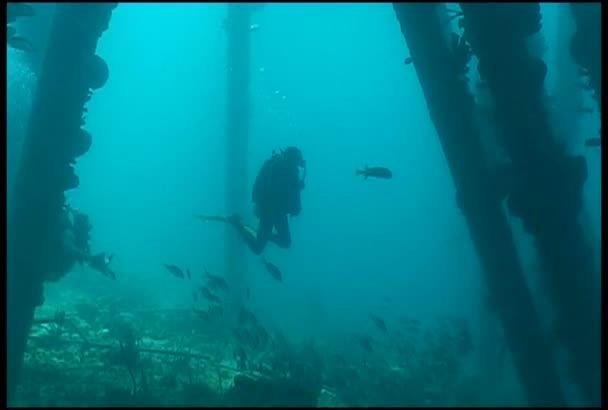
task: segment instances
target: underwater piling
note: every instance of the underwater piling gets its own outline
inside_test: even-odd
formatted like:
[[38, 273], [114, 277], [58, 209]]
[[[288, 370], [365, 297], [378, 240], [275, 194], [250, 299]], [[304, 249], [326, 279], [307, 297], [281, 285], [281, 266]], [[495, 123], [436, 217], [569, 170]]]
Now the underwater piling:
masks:
[[[225, 182], [226, 198], [226, 209], [229, 214], [236, 213], [243, 215], [249, 213], [247, 166], [247, 162], [250, 116], [250, 96], [249, 92], [250, 78], [250, 30], [252, 9], [248, 3], [228, 3], [225, 29], [227, 36], [227, 96], [226, 119], [226, 178]], [[231, 226], [227, 224], [225, 233], [224, 254], [225, 260], [224, 265], [225, 275], [234, 290], [227, 297], [227, 315], [232, 316], [242, 301], [246, 264], [246, 246], [239, 238]]]
[[62, 209], [65, 202], [64, 191], [76, 188], [79, 182], [73, 168], [76, 158], [87, 152], [91, 143], [91, 136], [80, 127], [84, 124], [83, 109], [92, 89], [100, 88], [108, 78], [108, 68], [104, 61], [95, 54], [98, 39], [108, 26], [112, 11], [117, 3], [57, 3], [48, 35], [46, 53], [40, 64], [37, 87], [34, 96], [20, 164], [16, 176], [11, 214], [7, 222], [7, 403], [12, 403], [18, 385], [24, 352], [36, 308], [43, 303], [43, 282], [57, 280], [63, 276], [61, 258], [63, 251]]
[[576, 30], [572, 38], [569, 46], [571, 55], [576, 62], [587, 72], [589, 79], [589, 84], [593, 91], [593, 97], [597, 104], [601, 113], [601, 58], [602, 54], [601, 49], [601, 24], [601, 2], [589, 3], [582, 2], [580, 3], [569, 3], [572, 15], [576, 25]]
[[[587, 177], [587, 165], [584, 157], [568, 154], [564, 145], [557, 143], [543, 102], [544, 88], [547, 66], [541, 58], [531, 54], [527, 42], [533, 36], [538, 35], [542, 27], [539, 3], [515, 3], [503, 4], [461, 3], [464, 19], [465, 34], [479, 59], [478, 70], [494, 97], [496, 112], [497, 137], [512, 161], [511, 172], [511, 186], [508, 194], [507, 205], [510, 214], [522, 220], [525, 231], [534, 237], [536, 250], [542, 265], [543, 279], [558, 315], [552, 334], [554, 340], [566, 348], [568, 352], [567, 377], [578, 386], [588, 406], [599, 406], [601, 394], [601, 294], [590, 244], [580, 220], [583, 203], [583, 187]], [[583, 60], [588, 67], [591, 84], [600, 79], [600, 65], [599, 34], [598, 30], [596, 34], [584, 34], [583, 40], [592, 42]], [[594, 21], [594, 14], [590, 13], [584, 21]], [[573, 44], [580, 41], [575, 33]]]
[[431, 119], [435, 127], [457, 191], [456, 201], [466, 220], [472, 240], [482, 266], [491, 299], [496, 303], [497, 314], [503, 324], [506, 341], [513, 355], [514, 363], [530, 406], [564, 406], [565, 402], [560, 383], [557, 369], [539, 320], [517, 253], [510, 226], [502, 206], [502, 198], [496, 190], [496, 181], [484, 158], [479, 133], [473, 118], [474, 100], [465, 81], [466, 69], [470, 56], [461, 38], [452, 32], [449, 43], [444, 35], [445, 25], [439, 14], [441, 5], [428, 3], [392, 3], [421, 85]]

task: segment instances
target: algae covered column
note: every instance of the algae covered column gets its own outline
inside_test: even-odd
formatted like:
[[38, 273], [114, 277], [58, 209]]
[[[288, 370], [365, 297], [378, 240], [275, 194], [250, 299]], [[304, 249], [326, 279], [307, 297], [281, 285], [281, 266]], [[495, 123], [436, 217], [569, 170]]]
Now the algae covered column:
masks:
[[11, 203], [7, 205], [10, 211], [7, 220], [7, 401], [12, 403], [18, 383], [26, 344], [36, 307], [43, 303], [43, 282], [58, 280], [64, 274], [60, 264], [63, 251], [62, 209], [65, 201], [64, 191], [78, 187], [79, 181], [73, 169], [76, 158], [87, 152], [91, 144], [91, 136], [82, 129], [84, 106], [91, 95], [91, 90], [103, 86], [109, 76], [108, 65], [95, 52], [99, 37], [107, 29], [115, 3], [58, 3], [55, 9], [47, 43], [46, 53], [39, 70], [38, 83], [34, 98]]
[[576, 24], [576, 31], [571, 40], [570, 45], [570, 53], [573, 58], [584, 70], [589, 79], [589, 85], [593, 91], [593, 96], [601, 111], [601, 45], [601, 9], [602, 5], [600, 2], [590, 3], [582, 3], [570, 3], [571, 12]]
[[[252, 9], [249, 4], [237, 3], [227, 3], [226, 31], [227, 35], [227, 98], [226, 121], [226, 180], [225, 184], [226, 196], [226, 208], [228, 213], [246, 214], [248, 210], [249, 198], [247, 171], [247, 159], [250, 117], [250, 98], [249, 94], [250, 76], [250, 24]], [[225, 239], [225, 275], [235, 290], [231, 294], [229, 310], [240, 304], [243, 290], [246, 265], [246, 247], [238, 237], [231, 226], [227, 225]]]
[[[461, 3], [464, 19], [465, 35], [479, 59], [478, 71], [494, 98], [497, 135], [512, 162], [510, 187], [507, 204], [510, 214], [521, 219], [525, 230], [533, 236], [548, 292], [558, 316], [553, 328], [553, 336], [568, 352], [567, 377], [579, 387], [587, 405], [599, 406], [601, 395], [601, 302], [600, 287], [595, 278], [592, 253], [579, 218], [583, 205], [583, 187], [588, 175], [584, 157], [571, 155], [562, 144], [556, 143], [543, 101], [545, 80], [548, 69], [543, 60], [530, 52], [529, 41], [542, 29], [540, 3]], [[599, 80], [599, 48], [598, 38], [583, 36], [584, 41], [590, 41], [591, 49], [577, 54], [588, 67], [592, 87]], [[598, 53], [596, 58], [590, 53]], [[582, 40], [573, 40], [573, 44]]]
[[470, 56], [467, 45], [461, 37], [452, 32], [449, 43], [444, 36], [445, 22], [439, 18], [438, 10], [441, 5], [430, 3], [393, 3], [394, 8], [424, 94], [430, 116], [438, 135], [457, 191], [456, 200], [466, 220], [472, 240], [481, 263], [490, 295], [496, 305], [497, 313], [504, 327], [506, 341], [514, 357], [514, 363], [527, 396], [529, 404], [533, 406], [561, 406], [565, 404], [555, 364], [543, 332], [526, 283], [513, 240], [511, 229], [503, 209], [499, 192], [495, 189], [496, 183], [484, 159], [478, 131], [473, 120], [473, 98], [464, 79]]

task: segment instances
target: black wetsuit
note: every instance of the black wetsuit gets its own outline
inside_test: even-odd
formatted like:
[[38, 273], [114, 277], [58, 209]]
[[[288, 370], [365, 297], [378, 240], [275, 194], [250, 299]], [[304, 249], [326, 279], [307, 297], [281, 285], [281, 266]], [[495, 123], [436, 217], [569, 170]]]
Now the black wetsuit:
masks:
[[[298, 216], [301, 210], [301, 199], [300, 194], [302, 187], [298, 173], [298, 166], [289, 162], [278, 154], [265, 162], [256, 179], [252, 192], [252, 200], [255, 205], [255, 214], [260, 220], [257, 235], [253, 235], [239, 223], [234, 224], [240, 235], [252, 251], [256, 254], [261, 254], [269, 240], [283, 248], [289, 248], [291, 244], [291, 239], [288, 216]], [[275, 234], [272, 229], [276, 230]]]

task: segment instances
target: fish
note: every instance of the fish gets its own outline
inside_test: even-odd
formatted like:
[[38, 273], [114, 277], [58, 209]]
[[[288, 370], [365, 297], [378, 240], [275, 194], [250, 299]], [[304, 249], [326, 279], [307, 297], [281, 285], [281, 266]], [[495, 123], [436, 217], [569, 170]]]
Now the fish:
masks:
[[219, 317], [223, 316], [223, 310], [221, 306], [216, 304], [217, 305], [213, 305], [209, 306], [208, 311], [209, 314], [214, 317]]
[[448, 21], [451, 21], [457, 18], [462, 17], [463, 17], [463, 12], [461, 11], [451, 10], [451, 11], [453, 14], [449, 17]]
[[385, 323], [382, 319], [370, 312], [369, 315], [372, 320], [378, 329], [382, 331], [383, 333], [387, 333], [387, 327]]
[[179, 278], [183, 279], [185, 278], [185, 274], [184, 273], [178, 266], [170, 264], [166, 264], [166, 262], [164, 265], [167, 270], [173, 275]]
[[115, 254], [110, 254], [106, 259], [105, 252], [98, 253], [100, 254], [90, 256], [87, 262], [91, 268], [96, 270], [100, 272], [105, 276], [113, 280], [116, 280], [116, 276], [114, 272], [109, 268], [109, 264], [110, 264]]
[[373, 348], [371, 339], [369, 337], [365, 337], [357, 335], [355, 335], [355, 337], [361, 346], [365, 351], [369, 353], [373, 352]]
[[594, 109], [590, 107], [586, 107], [583, 106], [579, 107], [577, 111], [581, 113], [588, 114], [592, 114], [594, 111]]
[[255, 315], [251, 312], [245, 309], [246, 308], [241, 308], [241, 310], [238, 316], [238, 320], [239, 326], [242, 326], [253, 325], [257, 324], [257, 319]]
[[404, 63], [406, 65], [410, 65], [413, 61], [413, 60], [411, 56], [409, 56], [405, 58]]
[[586, 90], [590, 90], [593, 88], [590, 85], [582, 82], [578, 82], [574, 84], [576, 85], [575, 86], [582, 89]]
[[282, 274], [278, 267], [270, 262], [264, 257], [263, 256], [262, 261], [262, 262], [267, 270], [276, 281], [282, 282]]
[[250, 340], [250, 336], [249, 332], [244, 328], [240, 327], [233, 330], [233, 335], [239, 344], [248, 344]]
[[356, 170], [356, 175], [363, 175], [365, 180], [369, 177], [373, 177], [385, 179], [392, 179], [392, 172], [388, 169], [384, 167], [370, 167], [366, 166], [363, 170]]
[[7, 38], [7, 44], [12, 47], [19, 50], [26, 52], [31, 52], [35, 51], [35, 50], [32, 43], [27, 39], [23, 37], [17, 36], [13, 36], [9, 38]]
[[10, 2], [6, 4], [7, 18], [12, 21], [19, 17], [32, 17], [36, 14], [34, 9], [31, 5], [24, 3], [16, 3]]
[[200, 286], [199, 289], [203, 297], [212, 303], [221, 304], [221, 299], [210, 291], [206, 286]]
[[257, 344], [256, 342], [257, 347], [261, 347], [261, 348], [265, 349], [268, 344], [269, 338], [269, 336], [267, 332], [263, 326], [259, 325], [254, 329], [253, 336], [255, 337]]
[[585, 141], [585, 145], [588, 147], [601, 147], [601, 138], [597, 137], [593, 138], [590, 138]]
[[210, 317], [208, 312], [200, 309], [197, 309], [193, 307], [192, 310], [197, 316], [207, 322], [210, 320]]
[[214, 288], [216, 289], [220, 289], [224, 291], [229, 291], [230, 289], [229, 285], [227, 283], [224, 278], [221, 277], [210, 273], [209, 272], [206, 267], [204, 267], [205, 275], [205, 276], [210, 283], [212, 283]]

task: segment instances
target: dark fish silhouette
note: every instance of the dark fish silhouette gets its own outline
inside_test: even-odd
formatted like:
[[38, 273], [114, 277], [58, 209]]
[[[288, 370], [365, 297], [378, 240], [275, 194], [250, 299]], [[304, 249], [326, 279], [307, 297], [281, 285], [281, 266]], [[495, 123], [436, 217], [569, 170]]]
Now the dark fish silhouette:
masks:
[[387, 333], [387, 328], [385, 322], [380, 318], [372, 313], [369, 313], [369, 315], [372, 320], [378, 329], [382, 331], [383, 333]]
[[166, 262], [164, 265], [167, 270], [173, 275], [179, 278], [183, 279], [186, 277], [183, 271], [178, 266], [170, 264], [166, 264]]
[[282, 274], [278, 267], [270, 262], [264, 257], [263, 256], [262, 261], [266, 269], [271, 275], [274, 279], [280, 282], [282, 282]]
[[221, 299], [210, 291], [207, 287], [203, 286], [198, 289], [201, 291], [201, 294], [204, 298], [213, 303], [221, 304]]
[[388, 169], [384, 167], [370, 167], [366, 166], [364, 170], [356, 170], [356, 175], [363, 175], [365, 179], [372, 177], [386, 179], [392, 179], [392, 172]]
[[210, 320], [210, 316], [209, 313], [203, 310], [192, 308], [192, 310], [198, 317], [207, 322], [208, 321]]
[[365, 351], [369, 353], [373, 352], [373, 348], [371, 340], [367, 337], [364, 337], [356, 335], [355, 337], [361, 346]]
[[204, 268], [205, 274], [205, 276], [210, 284], [212, 285], [214, 289], [220, 289], [224, 291], [229, 291], [230, 289], [229, 285], [227, 283], [224, 278], [221, 277], [216, 275], [210, 274], [206, 267]]
[[8, 38], [7, 39], [7, 44], [12, 47], [19, 50], [26, 52], [31, 52], [35, 51], [35, 50], [32, 43], [27, 39], [19, 36], [13, 35], [12, 37]]
[[408, 65], [412, 63], [413, 61], [412, 57], [407, 57], [406, 59], [405, 57], [404, 64], [407, 65]]
[[25, 3], [14, 3], [10, 2], [6, 4], [7, 18], [8, 22], [15, 21], [16, 18], [21, 17], [30, 17], [35, 16], [35, 12], [34, 8], [30, 5]]
[[244, 326], [253, 325], [257, 324], [257, 319], [255, 315], [251, 312], [243, 308], [242, 308], [239, 314], [238, 318], [238, 322], [239, 326]]

